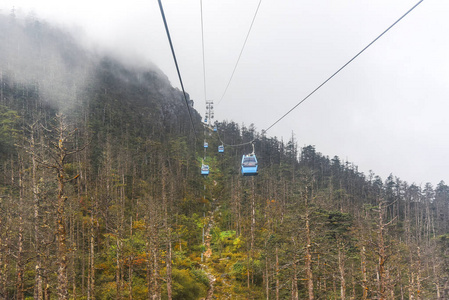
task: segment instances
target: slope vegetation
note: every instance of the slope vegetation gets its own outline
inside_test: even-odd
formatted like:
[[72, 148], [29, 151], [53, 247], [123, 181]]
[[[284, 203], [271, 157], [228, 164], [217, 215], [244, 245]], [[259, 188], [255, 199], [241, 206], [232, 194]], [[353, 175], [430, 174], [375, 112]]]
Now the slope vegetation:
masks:
[[[35, 19], [18, 20], [12, 16], [0, 16], [0, 274], [0, 298], [75, 299], [402, 299], [443, 299], [448, 298], [449, 188], [443, 181], [435, 187], [410, 184], [392, 175], [384, 181], [374, 174], [364, 175], [353, 164], [321, 154], [312, 145], [299, 149], [293, 136], [287, 143], [259, 134], [253, 126], [245, 127], [232, 122], [218, 123], [218, 133], [205, 128], [209, 147], [204, 158], [203, 142], [195, 140], [182, 95], [159, 70], [131, 67], [111, 57], [103, 57], [85, 50], [67, 33]], [[218, 153], [219, 137], [228, 144], [240, 144], [254, 139], [260, 171], [257, 177], [243, 177], [238, 173], [241, 155], [252, 151], [252, 146], [226, 147], [224, 153]], [[199, 174], [203, 159], [211, 168], [207, 178]], [[204, 129], [199, 115], [193, 110], [194, 127]]]

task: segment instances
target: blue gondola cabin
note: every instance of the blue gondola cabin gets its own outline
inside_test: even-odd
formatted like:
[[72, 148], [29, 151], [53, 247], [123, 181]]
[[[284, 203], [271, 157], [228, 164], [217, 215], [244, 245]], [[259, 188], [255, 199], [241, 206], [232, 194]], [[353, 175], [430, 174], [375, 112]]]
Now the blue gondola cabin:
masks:
[[224, 153], [224, 146], [223, 145], [219, 145], [218, 148], [218, 152], [220, 153]]
[[241, 172], [243, 176], [254, 176], [258, 174], [258, 164], [257, 159], [255, 154], [249, 154], [247, 155], [243, 155], [242, 157], [241, 168]]
[[204, 148], [208, 148], [208, 143], [206, 142], [204, 142]]
[[203, 164], [201, 168], [201, 175], [207, 176], [208, 174], [209, 176], [209, 167], [210, 166], [206, 165]]

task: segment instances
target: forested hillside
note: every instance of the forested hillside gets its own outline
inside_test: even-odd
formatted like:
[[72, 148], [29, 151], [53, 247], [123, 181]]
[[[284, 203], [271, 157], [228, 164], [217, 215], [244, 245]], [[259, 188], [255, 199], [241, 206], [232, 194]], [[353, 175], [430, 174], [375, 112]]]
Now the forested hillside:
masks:
[[[171, 86], [166, 76], [154, 68], [130, 66], [116, 59], [84, 50], [69, 34], [31, 17], [21, 21], [11, 15], [0, 18], [0, 299], [368, 299], [449, 299], [449, 187], [442, 181], [436, 186], [410, 184], [392, 175], [384, 180], [374, 174], [362, 174], [354, 164], [321, 154], [312, 146], [298, 148], [294, 135], [286, 142], [259, 133], [252, 124], [248, 127], [231, 122], [218, 122], [218, 132], [205, 128], [198, 113], [192, 109], [197, 138], [194, 134], [182, 93]], [[238, 171], [242, 155], [252, 151], [251, 146], [225, 147], [225, 153], [218, 153], [219, 135], [228, 144], [242, 144], [254, 139], [260, 171], [258, 176], [242, 177]], [[209, 143], [206, 158], [211, 173], [206, 177], [199, 175], [203, 157], [203, 129]]]

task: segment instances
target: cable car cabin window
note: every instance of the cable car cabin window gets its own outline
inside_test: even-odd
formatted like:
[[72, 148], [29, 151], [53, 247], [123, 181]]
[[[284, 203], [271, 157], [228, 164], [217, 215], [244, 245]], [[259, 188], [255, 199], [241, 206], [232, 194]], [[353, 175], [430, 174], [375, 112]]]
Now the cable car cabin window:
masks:
[[257, 163], [255, 157], [245, 157], [242, 164], [245, 167], [252, 167], [257, 165]]

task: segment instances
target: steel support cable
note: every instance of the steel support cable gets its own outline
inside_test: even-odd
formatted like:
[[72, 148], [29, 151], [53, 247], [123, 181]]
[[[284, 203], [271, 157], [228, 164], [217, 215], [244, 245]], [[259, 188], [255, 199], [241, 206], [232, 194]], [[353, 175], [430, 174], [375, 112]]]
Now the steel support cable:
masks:
[[219, 133], [219, 130], [217, 130], [217, 132], [219, 140], [223, 146], [232, 147], [237, 147], [246, 145], [251, 144], [257, 139], [255, 138], [254, 137], [251, 141], [238, 144], [227, 144], [223, 142]]
[[195, 128], [189, 104], [187, 98], [183, 83], [175, 53], [173, 45], [169, 31], [165, 15], [161, 1], [162, 0], [158, 0], [159, 5], [161, 14], [164, 24], [166, 32], [169, 42], [172, 54], [176, 68], [178, 76], [181, 86], [182, 89], [185, 102], [189, 115], [195, 138], [197, 141], [197, 137]]
[[312, 95], [329, 81], [342, 70], [354, 60], [367, 49], [386, 33], [406, 16], [414, 9], [425, 0], [421, 0], [417, 3], [397, 20], [390, 26], [378, 36], [364, 48], [340, 68], [328, 78], [316, 88], [304, 98], [281, 117], [270, 126], [266, 129], [261, 132], [265, 133], [279, 122], [285, 117], [289, 114]]
[[259, 10], [262, 0], [260, 0], [254, 15], [248, 32], [246, 36], [245, 40], [239, 55], [230, 78], [228, 82], [224, 92], [217, 104], [218, 106], [223, 99], [229, 87], [232, 80], [237, 67], [239, 63], [241, 57], [244, 50], [251, 31], [255, 20]]
[[205, 101], [207, 101], [206, 84], [206, 76], [205, 59], [205, 55], [204, 36], [204, 30], [203, 15], [203, 11], [202, 0], [200, 0], [201, 19], [201, 25], [202, 43], [202, 50], [203, 68], [203, 77], [204, 93], [204, 97]]
[[[206, 106], [207, 106], [207, 102], [206, 85], [206, 78], [205, 59], [205, 55], [204, 38], [204, 34], [203, 15], [203, 11], [202, 0], [200, 0], [200, 5], [201, 21], [201, 25], [202, 45], [202, 51], [203, 71], [203, 78], [204, 98]], [[206, 128], [204, 128], [204, 144], [206, 141]], [[206, 148], [204, 148], [204, 161], [206, 158]]]
[[[300, 105], [316, 92], [319, 89], [323, 86], [342, 70], [354, 60], [374, 43], [387, 32], [398, 23], [413, 10], [420, 4], [425, 0], [421, 0], [417, 3], [398, 19], [371, 42], [347, 62], [328, 78], [316, 88], [304, 98], [292, 108], [280, 118], [265, 130], [262, 130], [263, 135], [264, 134]], [[221, 141], [223, 145], [230, 146], [240, 146], [249, 144], [255, 141], [255, 139], [249, 142], [233, 145], [224, 144], [219, 134], [220, 143]]]
[[[229, 87], [241, 57], [244, 50], [251, 31], [257, 15], [261, 4], [262, 0], [260, 0], [257, 7], [247, 34], [243, 45], [238, 57], [237, 61], [234, 67], [233, 71], [222, 96], [217, 104], [218, 105], [223, 99]], [[202, 0], [200, 0], [201, 10], [201, 22], [202, 36], [203, 64], [204, 84], [204, 88], [205, 100], [206, 98], [206, 81], [205, 62], [204, 39], [203, 21], [202, 4]], [[256, 139], [252, 139], [251, 141], [239, 144], [237, 144], [233, 145], [224, 143], [221, 139], [221, 138], [218, 131], [217, 133], [220, 141], [223, 146], [234, 147], [243, 146], [248, 144], [252, 144], [255, 140]]]

